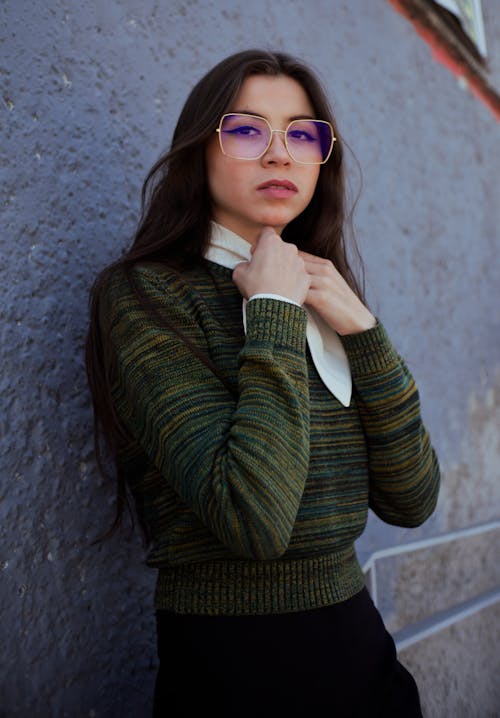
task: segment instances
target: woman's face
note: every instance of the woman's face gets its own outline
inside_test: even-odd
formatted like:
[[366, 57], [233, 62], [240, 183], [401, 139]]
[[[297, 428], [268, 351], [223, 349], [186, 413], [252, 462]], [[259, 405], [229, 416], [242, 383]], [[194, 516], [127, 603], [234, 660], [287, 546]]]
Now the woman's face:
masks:
[[[213, 219], [252, 243], [264, 226], [272, 226], [279, 235], [284, 227], [304, 210], [313, 196], [321, 166], [298, 164], [291, 159], [284, 144], [284, 134], [273, 133], [270, 147], [263, 156], [255, 160], [241, 160], [228, 157], [222, 153], [216, 132], [207, 147], [207, 166], [208, 180], [212, 201]], [[228, 111], [263, 116], [275, 130], [285, 130], [291, 120], [304, 117], [314, 117], [313, 109], [306, 93], [298, 82], [285, 75], [271, 76], [257, 75], [246, 78], [240, 92]], [[293, 185], [277, 190], [269, 185], [270, 180], [285, 181]]]

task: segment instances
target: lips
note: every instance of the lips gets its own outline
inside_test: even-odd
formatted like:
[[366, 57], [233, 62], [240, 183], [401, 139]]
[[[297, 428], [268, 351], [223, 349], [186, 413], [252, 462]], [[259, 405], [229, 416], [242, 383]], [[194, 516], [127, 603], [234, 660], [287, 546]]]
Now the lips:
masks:
[[298, 189], [295, 184], [287, 180], [272, 179], [260, 184], [257, 188], [257, 190], [265, 190], [270, 189], [287, 190], [293, 192], [298, 192]]

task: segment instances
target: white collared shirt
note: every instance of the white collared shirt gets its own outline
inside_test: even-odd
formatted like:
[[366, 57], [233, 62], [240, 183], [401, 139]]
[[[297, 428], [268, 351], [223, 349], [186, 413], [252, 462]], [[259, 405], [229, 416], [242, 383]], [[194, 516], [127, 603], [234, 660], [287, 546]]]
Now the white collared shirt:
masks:
[[[352, 392], [352, 381], [348, 359], [344, 348], [338, 335], [322, 318], [312, 307], [304, 307], [307, 314], [307, 324], [306, 337], [312, 359], [318, 373], [328, 390], [345, 406], [349, 406]], [[211, 225], [211, 241], [205, 258], [215, 263], [233, 270], [239, 263], [251, 260], [250, 244], [238, 235], [212, 220]], [[251, 295], [248, 301], [265, 298], [288, 302], [300, 306], [294, 301], [280, 295], [269, 293]], [[243, 325], [246, 332], [246, 309], [247, 300], [243, 298]]]

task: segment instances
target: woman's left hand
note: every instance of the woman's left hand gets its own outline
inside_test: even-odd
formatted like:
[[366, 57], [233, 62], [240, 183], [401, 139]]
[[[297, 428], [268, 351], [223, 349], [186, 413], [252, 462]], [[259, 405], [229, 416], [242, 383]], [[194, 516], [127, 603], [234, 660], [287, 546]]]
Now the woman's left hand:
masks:
[[311, 277], [311, 283], [305, 300], [305, 304], [316, 310], [321, 317], [340, 335], [344, 335], [358, 333], [374, 327], [376, 323], [376, 319], [349, 286], [330, 260], [324, 259], [299, 250], [299, 255], [304, 261], [306, 270]]

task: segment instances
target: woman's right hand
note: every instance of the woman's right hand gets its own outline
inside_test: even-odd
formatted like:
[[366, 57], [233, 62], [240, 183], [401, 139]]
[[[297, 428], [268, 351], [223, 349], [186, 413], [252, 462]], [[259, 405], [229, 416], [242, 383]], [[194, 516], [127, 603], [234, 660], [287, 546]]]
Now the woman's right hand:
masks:
[[311, 278], [306, 270], [304, 261], [299, 255], [296, 245], [285, 242], [275, 233], [272, 227], [265, 227], [260, 233], [256, 241], [252, 246], [252, 257], [250, 261], [239, 263], [233, 273], [233, 280], [243, 297], [248, 298], [256, 294], [267, 293], [277, 294], [303, 305], [309, 289]]

